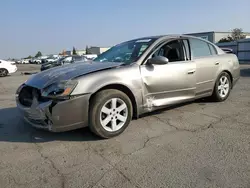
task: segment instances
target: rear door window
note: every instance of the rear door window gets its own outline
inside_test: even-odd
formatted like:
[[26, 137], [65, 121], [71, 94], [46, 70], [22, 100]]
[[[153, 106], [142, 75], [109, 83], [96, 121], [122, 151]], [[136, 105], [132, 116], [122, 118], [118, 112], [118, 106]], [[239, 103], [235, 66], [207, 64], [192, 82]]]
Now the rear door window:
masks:
[[200, 58], [205, 57], [213, 55], [212, 54], [209, 47], [207, 42], [197, 39], [191, 38], [193, 39], [189, 39], [192, 52], [193, 57], [196, 58]]

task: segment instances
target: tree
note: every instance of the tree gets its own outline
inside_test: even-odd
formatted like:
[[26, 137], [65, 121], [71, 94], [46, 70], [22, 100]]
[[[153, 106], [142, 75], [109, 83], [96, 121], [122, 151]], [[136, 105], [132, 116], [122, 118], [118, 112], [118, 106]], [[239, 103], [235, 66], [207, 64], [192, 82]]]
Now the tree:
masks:
[[86, 54], [92, 54], [92, 53], [89, 47], [87, 45], [86, 47]]
[[73, 55], [77, 55], [75, 47], [73, 47], [73, 52], [72, 53]]
[[225, 37], [219, 40], [218, 43], [229, 42], [234, 41], [232, 37], [230, 36], [226, 37]]
[[227, 42], [236, 41], [240, 39], [245, 39], [246, 37], [246, 35], [244, 34], [242, 29], [240, 28], [236, 28], [232, 30], [231, 35], [230, 35], [227, 37], [223, 38], [218, 41], [218, 43]]
[[29, 59], [33, 58], [30, 54], [28, 57], [22, 58], [25, 59]]
[[37, 58], [41, 56], [42, 56], [42, 54], [39, 50], [35, 56]]
[[88, 46], [86, 46], [85, 51], [86, 54], [89, 54], [89, 50]]
[[246, 35], [244, 35], [243, 30], [240, 28], [236, 28], [232, 30], [232, 32], [231, 36], [234, 41], [241, 39], [245, 39], [246, 37]]

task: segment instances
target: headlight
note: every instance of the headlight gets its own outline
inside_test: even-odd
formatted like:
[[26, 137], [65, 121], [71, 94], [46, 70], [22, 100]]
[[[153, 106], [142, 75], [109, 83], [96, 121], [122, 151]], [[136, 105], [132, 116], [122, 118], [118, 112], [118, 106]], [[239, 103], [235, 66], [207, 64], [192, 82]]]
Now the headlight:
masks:
[[68, 81], [61, 81], [57, 83], [54, 83], [50, 85], [44, 89], [42, 91], [42, 95], [43, 97], [56, 98], [63, 98], [69, 96], [77, 85], [78, 82], [74, 80], [70, 80]]

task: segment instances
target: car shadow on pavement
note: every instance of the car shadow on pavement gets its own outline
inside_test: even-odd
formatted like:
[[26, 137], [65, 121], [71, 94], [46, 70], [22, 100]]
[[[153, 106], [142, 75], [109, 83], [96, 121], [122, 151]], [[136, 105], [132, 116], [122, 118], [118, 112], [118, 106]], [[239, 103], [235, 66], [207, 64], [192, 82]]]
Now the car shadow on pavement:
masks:
[[246, 69], [241, 69], [240, 72], [241, 77], [250, 77], [250, 68], [244, 68]]
[[90, 132], [88, 128], [79, 129], [77, 130], [60, 133], [54, 133], [43, 130], [37, 129], [32, 127], [27, 123], [23, 120], [18, 111], [18, 109], [13, 107], [14, 108], [10, 108], [0, 109], [0, 143], [3, 142], [23, 142], [27, 143], [40, 142], [63, 141], [96, 141], [101, 139]]

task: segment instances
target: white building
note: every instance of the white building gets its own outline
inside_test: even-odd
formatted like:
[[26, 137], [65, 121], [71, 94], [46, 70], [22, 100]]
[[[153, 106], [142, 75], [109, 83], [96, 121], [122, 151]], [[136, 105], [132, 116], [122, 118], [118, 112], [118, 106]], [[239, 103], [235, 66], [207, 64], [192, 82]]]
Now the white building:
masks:
[[[198, 37], [200, 37], [214, 43], [216, 43], [223, 38], [225, 38], [231, 35], [231, 32], [220, 32], [214, 31], [210, 31], [208, 32], [192, 33], [184, 34], [186, 35], [190, 35]], [[244, 33], [246, 36], [246, 38], [250, 38], [250, 32], [244, 32]]]
[[108, 50], [110, 47], [97, 47], [93, 46], [95, 47], [89, 47], [88, 49], [88, 53], [95, 54], [99, 55], [100, 54]]

